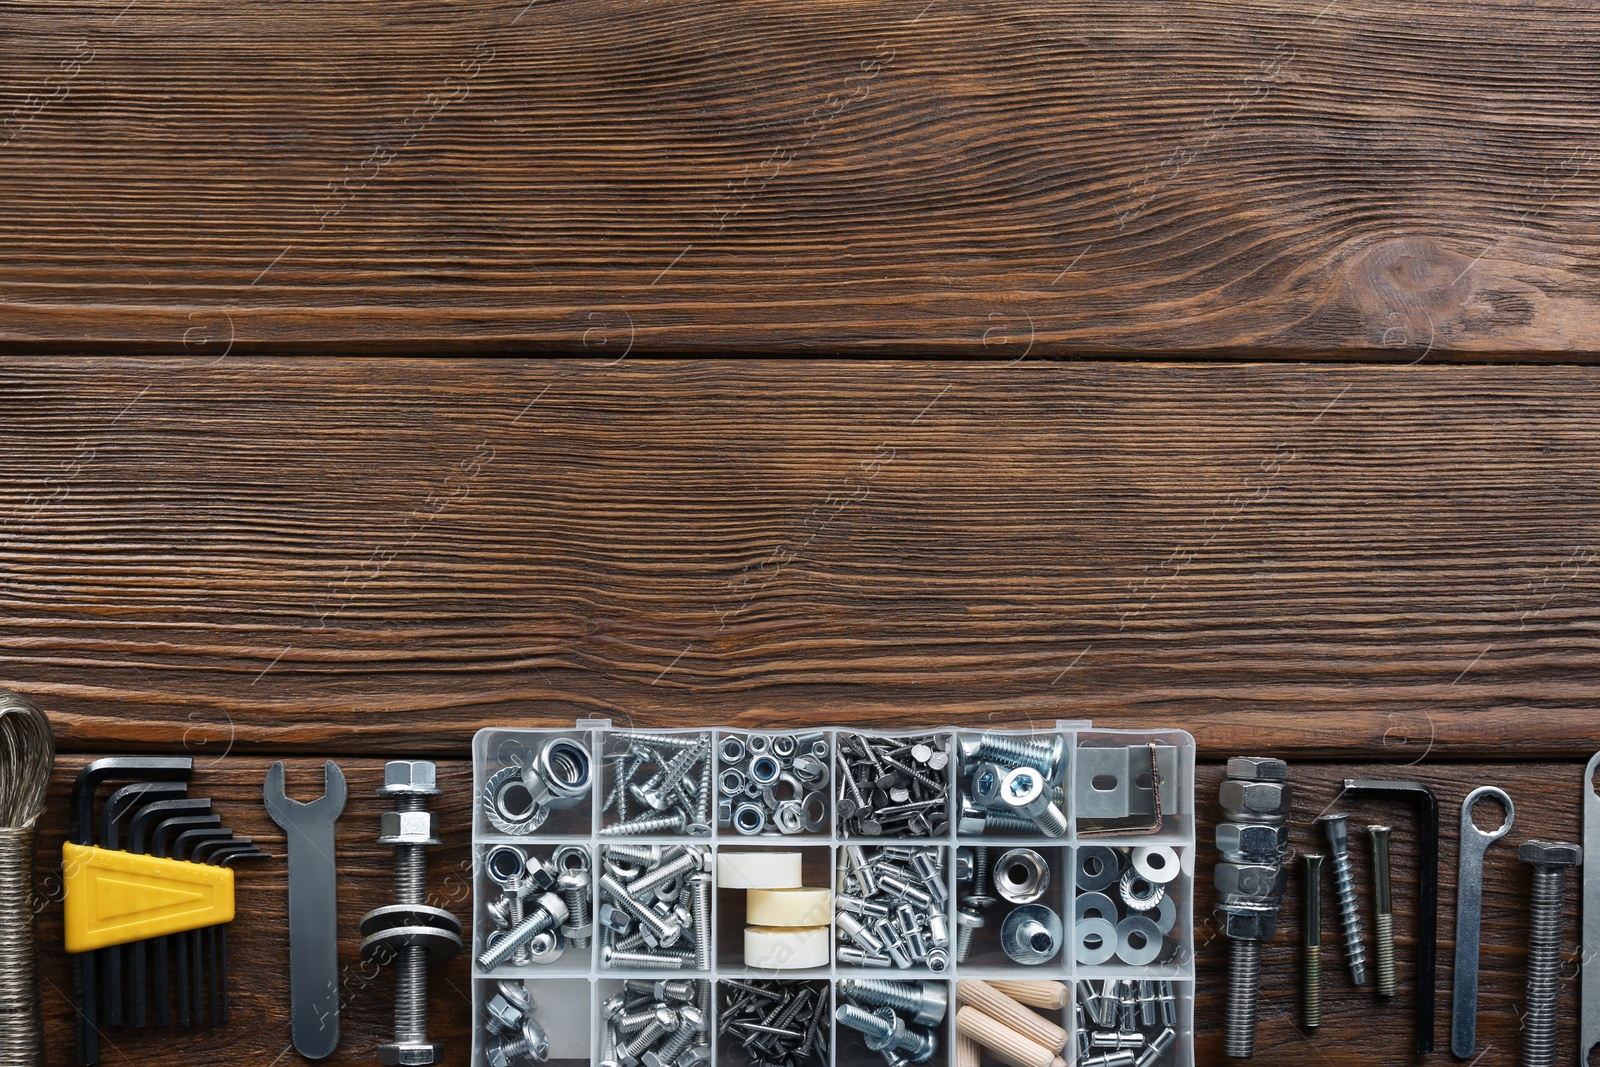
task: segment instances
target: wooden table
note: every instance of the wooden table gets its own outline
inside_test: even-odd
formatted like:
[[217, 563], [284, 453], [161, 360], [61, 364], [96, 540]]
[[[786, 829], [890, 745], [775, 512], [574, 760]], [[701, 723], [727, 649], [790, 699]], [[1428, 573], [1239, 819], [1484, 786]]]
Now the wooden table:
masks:
[[[639, 725], [829, 723], [1030, 725], [1073, 716], [1115, 726], [1184, 726], [1201, 745], [1200, 813], [1211, 824], [1222, 758], [1241, 752], [1286, 756], [1298, 789], [1293, 844], [1314, 847], [1309, 824], [1349, 775], [1413, 777], [1437, 789], [1448, 828], [1470, 787], [1500, 783], [1518, 802], [1516, 830], [1489, 855], [1480, 1028], [1484, 1065], [1517, 1063], [1527, 879], [1511, 845], [1528, 837], [1577, 835], [1583, 761], [1592, 752], [1600, 403], [1590, 370], [1563, 366], [1192, 365], [1173, 363], [872, 364], [355, 361], [324, 363], [232, 355], [212, 364], [173, 359], [13, 360], [0, 366], [8, 451], [0, 482], [5, 567], [0, 682], [30, 694], [53, 715], [62, 752], [39, 862], [52, 865], [65, 829], [64, 794], [77, 767], [96, 754], [186, 752], [229, 825], [281, 852], [282, 836], [258, 803], [266, 765], [289, 758], [291, 793], [315, 794], [324, 756], [342, 760], [352, 797], [339, 831], [347, 995], [339, 1063], [363, 1063], [388, 1032], [392, 980], [364, 978], [355, 962], [354, 918], [391, 898], [389, 850], [375, 844], [382, 759], [401, 755], [439, 760], [448, 843], [432, 861], [433, 891], [467, 916], [469, 737], [484, 724], [552, 725], [591, 715]], [[1360, 807], [1394, 821], [1401, 997], [1388, 1008], [1348, 986], [1330, 928], [1325, 1025], [1312, 1037], [1297, 1029], [1294, 935], [1268, 947], [1259, 1064], [1410, 1062], [1417, 835], [1404, 811]], [[289, 1064], [282, 863], [248, 871], [234, 933], [236, 1024], [219, 1032], [109, 1032], [107, 1064]], [[53, 904], [40, 915], [52, 1065], [71, 1062], [70, 972]], [[1200, 1062], [1219, 1062], [1224, 943], [1205, 922], [1211, 897], [1199, 892]], [[459, 959], [434, 981], [431, 1027], [462, 1066], [469, 1046], [467, 966]], [[1453, 829], [1443, 844], [1439, 1048], [1447, 1048], [1455, 852]], [[1575, 906], [1563, 989], [1562, 1063], [1575, 1043]], [[1198, 884], [1209, 886], [1211, 847], [1203, 844]]]

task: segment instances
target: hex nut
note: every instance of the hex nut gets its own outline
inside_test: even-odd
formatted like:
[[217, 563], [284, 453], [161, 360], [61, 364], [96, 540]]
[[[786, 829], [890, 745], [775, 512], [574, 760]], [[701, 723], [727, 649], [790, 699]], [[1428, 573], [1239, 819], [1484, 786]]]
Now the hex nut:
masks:
[[972, 882], [974, 870], [974, 858], [970, 848], [957, 848], [954, 867], [955, 882], [962, 883]]
[[1283, 760], [1267, 757], [1244, 756], [1230, 758], [1226, 765], [1227, 778], [1247, 781], [1285, 781], [1287, 776], [1287, 766]]
[[426, 1067], [437, 1062], [441, 1053], [441, 1046], [433, 1043], [402, 1043], [392, 1042], [378, 1046], [376, 1057], [379, 1063], [389, 1067]]
[[1270, 902], [1282, 893], [1287, 877], [1287, 869], [1274, 864], [1247, 864], [1224, 862], [1217, 864], [1214, 870], [1214, 883], [1219, 895], [1230, 900]]
[[558, 886], [561, 875], [553, 863], [541, 857], [532, 857], [527, 864], [527, 872], [530, 884], [538, 891], [546, 891]]
[[1564, 867], [1576, 867], [1582, 864], [1582, 847], [1572, 843], [1540, 840], [1529, 840], [1519, 845], [1519, 858], [1524, 862], [1541, 866]]
[[1219, 788], [1219, 801], [1225, 812], [1259, 816], [1286, 816], [1290, 809], [1290, 790], [1284, 782], [1246, 782], [1229, 779], [1222, 782]]
[[626, 935], [631, 931], [633, 924], [633, 917], [621, 907], [606, 901], [600, 905], [596, 917], [600, 925], [619, 935]]
[[986, 813], [971, 802], [964, 792], [961, 797], [961, 808], [958, 818], [958, 834], [962, 836], [978, 836], [984, 833], [986, 826]]
[[1219, 912], [1223, 920], [1223, 932], [1230, 938], [1236, 939], [1271, 940], [1276, 936], [1278, 917], [1277, 911], [1245, 910], [1241, 911], [1223, 910]]
[[393, 811], [382, 813], [378, 843], [384, 845], [439, 845], [437, 813], [429, 810], [413, 811]]
[[1275, 862], [1283, 854], [1288, 842], [1288, 825], [1220, 823], [1215, 828], [1215, 844], [1226, 860], [1238, 860], [1246, 862]]
[[435, 795], [439, 792], [436, 782], [436, 767], [432, 761], [418, 761], [396, 760], [385, 763], [385, 784], [379, 792], [385, 794]]

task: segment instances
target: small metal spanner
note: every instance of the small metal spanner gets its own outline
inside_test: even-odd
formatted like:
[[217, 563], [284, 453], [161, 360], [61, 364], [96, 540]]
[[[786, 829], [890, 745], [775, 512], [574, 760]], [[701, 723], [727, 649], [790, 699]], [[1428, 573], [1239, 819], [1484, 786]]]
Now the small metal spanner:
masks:
[[[1481, 922], [1483, 857], [1489, 845], [1506, 835], [1514, 823], [1514, 806], [1510, 796], [1498, 787], [1486, 786], [1471, 790], [1462, 803], [1460, 821], [1454, 979], [1451, 1036], [1451, 1053], [1466, 1060], [1475, 1055]], [[1493, 831], [1482, 831], [1473, 820], [1473, 806], [1488, 796], [1498, 799], [1506, 810], [1503, 824]]]
[[278, 761], [269, 769], [264, 786], [264, 801], [268, 814], [286, 833], [289, 875], [289, 933], [293, 1044], [296, 1050], [307, 1059], [322, 1059], [333, 1052], [339, 1041], [339, 1007], [337, 901], [334, 826], [346, 803], [347, 783], [338, 765], [331, 760], [325, 762], [325, 795], [307, 804], [289, 799], [284, 792], [284, 763]]

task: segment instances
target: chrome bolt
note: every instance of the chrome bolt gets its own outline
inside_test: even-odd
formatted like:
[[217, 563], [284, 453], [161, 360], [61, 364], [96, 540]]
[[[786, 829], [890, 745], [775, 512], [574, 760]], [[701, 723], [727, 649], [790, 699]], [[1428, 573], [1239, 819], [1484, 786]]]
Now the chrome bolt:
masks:
[[1530, 840], [1519, 846], [1519, 858], [1532, 866], [1532, 889], [1529, 908], [1528, 973], [1523, 1024], [1523, 1067], [1550, 1067], [1554, 1064], [1558, 1010], [1560, 957], [1566, 869], [1581, 866], [1583, 856], [1581, 846], [1560, 842]]

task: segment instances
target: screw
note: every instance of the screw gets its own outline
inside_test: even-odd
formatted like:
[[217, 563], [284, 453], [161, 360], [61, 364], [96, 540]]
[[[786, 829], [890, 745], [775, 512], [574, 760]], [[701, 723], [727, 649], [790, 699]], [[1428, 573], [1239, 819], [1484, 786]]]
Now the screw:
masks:
[[656, 1017], [652, 1021], [617, 1050], [624, 1062], [630, 1065], [637, 1064], [642, 1053], [653, 1046], [664, 1037], [679, 1027], [679, 1016], [669, 1008], [663, 1005], [654, 1009]]
[[1319, 1027], [1321, 1020], [1321, 873], [1324, 856], [1317, 854], [1306, 854], [1302, 856], [1304, 877], [1303, 914], [1303, 1012], [1305, 1028], [1312, 1029]]
[[1384, 825], [1368, 825], [1373, 859], [1376, 988], [1379, 996], [1392, 997], [1396, 993], [1390, 876], [1390, 860], [1389, 837], [1392, 828]]
[[682, 969], [690, 962], [687, 958], [663, 953], [646, 953], [619, 950], [607, 944], [602, 950], [602, 962], [605, 967], [629, 966], [646, 969]]
[[889, 1007], [881, 1007], [871, 1014], [852, 1004], [840, 1004], [836, 1012], [837, 1021], [863, 1034], [868, 1048], [874, 1051], [905, 1051], [911, 1062], [923, 1063], [931, 1059], [936, 1047], [936, 1041], [932, 1034], [908, 1029]]
[[1345, 940], [1346, 952], [1353, 984], [1360, 986], [1368, 984], [1358, 904], [1355, 891], [1353, 873], [1347, 849], [1348, 841], [1347, 816], [1342, 814], [1322, 815], [1318, 820], [1329, 840], [1335, 885], [1336, 898]]
[[[567, 908], [570, 926], [577, 931], [587, 931], [592, 929], [590, 914], [590, 888], [592, 884], [591, 873], [587, 870], [570, 870], [562, 873], [559, 883]], [[579, 932], [569, 938], [574, 948], [588, 948], [592, 937], [586, 932]]]
[[1065, 766], [1064, 739], [1058, 735], [1051, 742], [1038, 742], [991, 733], [983, 733], [975, 740], [968, 739], [961, 742], [963, 762], [968, 765], [985, 762], [999, 763], [1011, 767], [1033, 767], [1045, 772], [1053, 784], [1059, 784], [1061, 771]]
[[615, 824], [603, 827], [597, 832], [604, 836], [632, 835], [671, 832], [684, 832], [688, 819], [682, 811], [676, 811], [668, 815], [648, 815], [629, 822]]
[[691, 912], [695, 935], [695, 965], [697, 970], [710, 970], [712, 950], [711, 905], [710, 898], [712, 875], [700, 871], [689, 878], [691, 897]]
[[478, 957], [478, 965], [485, 970], [492, 970], [512, 958], [519, 947], [526, 945], [541, 933], [559, 926], [567, 917], [566, 904], [555, 894], [546, 894], [539, 899], [538, 904], [519, 926], [513, 928]]
[[1582, 865], [1582, 850], [1577, 844], [1532, 840], [1523, 843], [1519, 849], [1519, 858], [1533, 867], [1529, 922], [1528, 972], [1523, 1030], [1523, 1067], [1550, 1067], [1554, 1064], [1559, 985], [1559, 973], [1565, 874], [1568, 868]]
[[946, 1015], [948, 997], [943, 985], [938, 983], [888, 981], [872, 979], [841, 978], [838, 982], [839, 992], [855, 1001], [875, 1006], [885, 1006], [913, 1014], [916, 1024], [928, 1027], [937, 1025]]
[[965, 962], [970, 953], [971, 945], [976, 930], [985, 925], [985, 920], [982, 913], [969, 907], [958, 910], [956, 914], [957, 931], [956, 954], [956, 963]]

